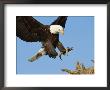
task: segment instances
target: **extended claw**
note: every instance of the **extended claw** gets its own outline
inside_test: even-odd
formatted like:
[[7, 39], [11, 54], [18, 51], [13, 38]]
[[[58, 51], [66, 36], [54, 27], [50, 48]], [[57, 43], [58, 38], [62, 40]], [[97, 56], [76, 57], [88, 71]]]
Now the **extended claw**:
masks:
[[69, 48], [68, 46], [66, 49], [66, 53], [64, 54], [62, 53], [64, 52], [59, 53], [59, 55], [58, 55], [61, 60], [62, 60], [61, 56], [63, 55], [66, 55], [67, 54], [68, 57], [68, 51], [69, 52], [73, 50], [73, 47]]
[[66, 49], [66, 53], [68, 57], [68, 52], [72, 51], [73, 49], [73, 47], [69, 48], [68, 46]]
[[72, 48], [74, 47], [69, 48], [68, 46], [67, 48], [68, 52], [74, 49]]

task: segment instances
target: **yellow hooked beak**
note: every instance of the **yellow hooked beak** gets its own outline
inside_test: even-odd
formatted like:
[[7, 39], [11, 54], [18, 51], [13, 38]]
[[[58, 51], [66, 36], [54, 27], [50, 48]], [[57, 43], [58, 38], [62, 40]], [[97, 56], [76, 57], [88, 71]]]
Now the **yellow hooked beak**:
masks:
[[64, 34], [64, 30], [60, 30], [60, 32], [63, 36]]

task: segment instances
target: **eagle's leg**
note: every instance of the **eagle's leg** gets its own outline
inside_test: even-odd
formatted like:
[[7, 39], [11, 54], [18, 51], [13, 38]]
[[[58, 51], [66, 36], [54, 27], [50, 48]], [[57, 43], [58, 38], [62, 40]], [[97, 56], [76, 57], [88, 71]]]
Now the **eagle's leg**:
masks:
[[67, 47], [66, 49], [60, 41], [57, 43], [57, 48], [58, 48], [60, 52], [58, 56], [59, 56], [61, 60], [61, 55], [68, 55], [68, 52], [72, 50], [74, 49], [72, 48]]
[[58, 54], [55, 49], [55, 48], [52, 43], [48, 40], [44, 45], [44, 46], [46, 52], [46, 56], [47, 54], [50, 58], [54, 58], [55, 59]]
[[29, 59], [27, 60], [31, 62], [32, 62], [39, 59], [41, 57], [47, 53], [45, 52], [44, 48], [42, 48], [36, 53], [38, 54], [36, 54]]
[[59, 41], [57, 44], [57, 48], [59, 49], [60, 53], [65, 54], [66, 52], [66, 50], [62, 43]]
[[57, 47], [59, 49], [60, 53], [58, 53], [59, 58], [62, 60], [61, 56], [66, 54], [66, 50], [62, 43], [59, 41], [58, 40]]

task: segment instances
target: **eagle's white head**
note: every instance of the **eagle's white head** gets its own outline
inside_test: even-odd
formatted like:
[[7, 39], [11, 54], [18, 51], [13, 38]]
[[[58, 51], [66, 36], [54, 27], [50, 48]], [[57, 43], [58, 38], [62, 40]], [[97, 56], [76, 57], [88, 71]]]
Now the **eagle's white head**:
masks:
[[62, 33], [60, 34], [64, 35], [64, 30], [62, 26], [58, 25], [51, 25], [50, 28], [50, 32], [53, 34], [55, 34]]

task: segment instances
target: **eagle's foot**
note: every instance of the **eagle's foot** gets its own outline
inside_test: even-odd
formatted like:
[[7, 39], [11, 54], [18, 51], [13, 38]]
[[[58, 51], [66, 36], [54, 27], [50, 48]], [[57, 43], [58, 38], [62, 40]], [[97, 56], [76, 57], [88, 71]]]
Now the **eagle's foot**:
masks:
[[68, 51], [69, 52], [73, 50], [73, 47], [70, 48], [68, 47], [67, 46], [65, 55], [69, 56], [68, 55]]
[[73, 49], [73, 47], [69, 48], [68, 46], [66, 49], [66, 53], [60, 52], [58, 56], [59, 56], [62, 61], [61, 55], [62, 56], [63, 55], [67, 55], [68, 57], [68, 52], [72, 51]]

